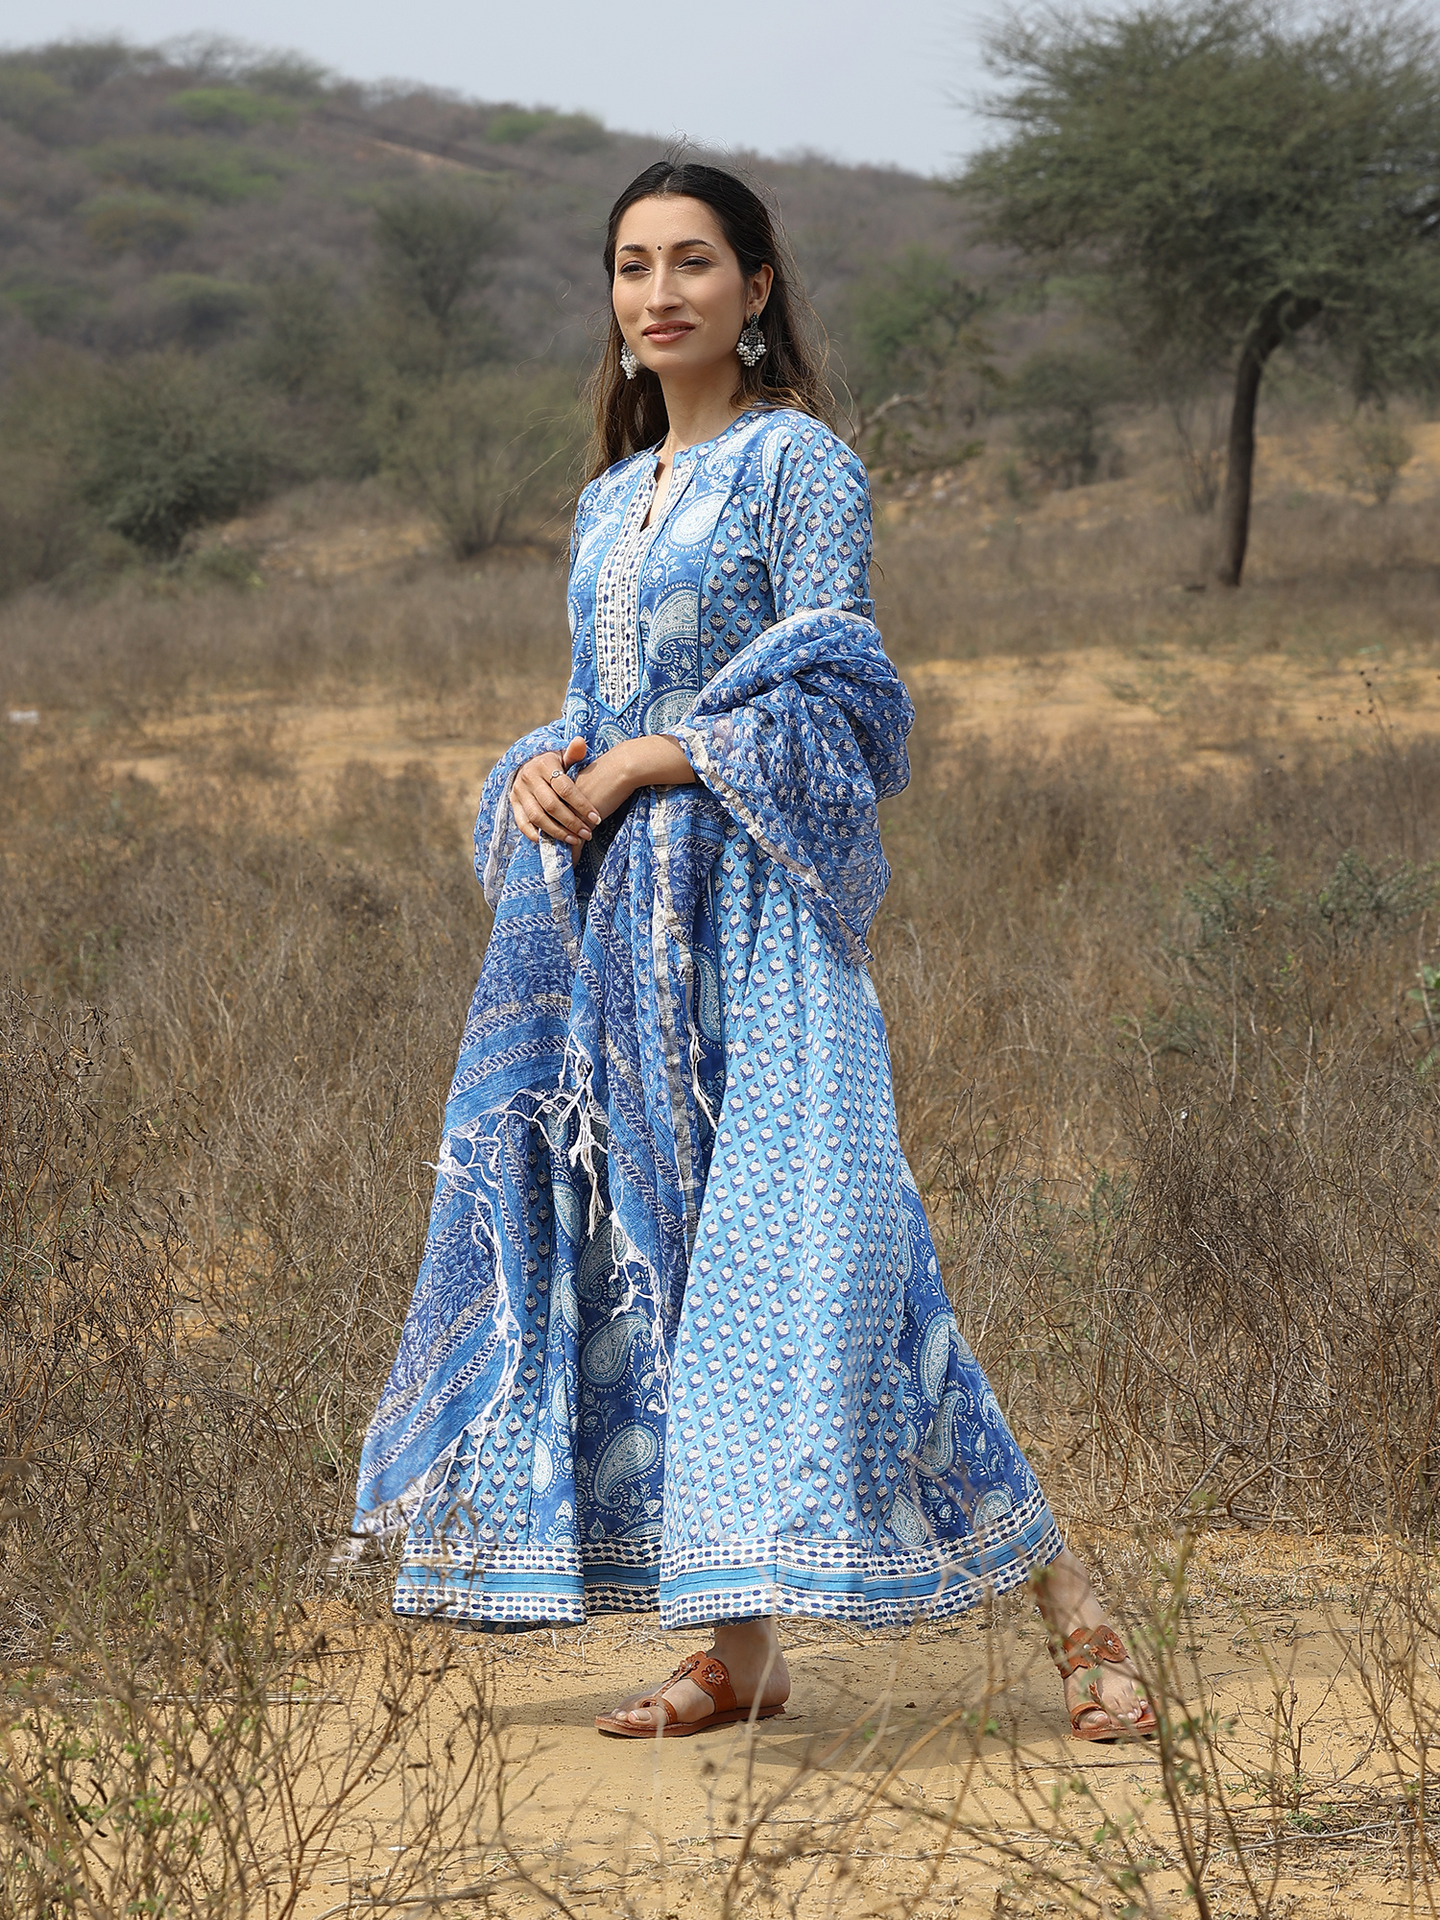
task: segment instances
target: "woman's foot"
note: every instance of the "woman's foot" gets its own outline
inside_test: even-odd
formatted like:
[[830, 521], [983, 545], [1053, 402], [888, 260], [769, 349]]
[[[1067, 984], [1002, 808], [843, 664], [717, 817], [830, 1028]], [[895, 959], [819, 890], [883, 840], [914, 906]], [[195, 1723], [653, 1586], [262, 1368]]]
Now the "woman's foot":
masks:
[[[1108, 1723], [1118, 1729], [1139, 1728], [1149, 1719], [1149, 1704], [1138, 1672], [1128, 1654], [1122, 1663], [1097, 1659], [1094, 1665], [1079, 1667], [1064, 1680], [1065, 1700], [1076, 1735], [1092, 1738], [1104, 1732]], [[1065, 1642], [1076, 1634], [1108, 1626], [1106, 1615], [1082, 1565], [1067, 1547], [1050, 1565], [1033, 1576], [1030, 1584], [1050, 1637], [1052, 1657], [1059, 1658]]]
[[[762, 1708], [780, 1707], [790, 1696], [790, 1677], [779, 1643], [773, 1617], [716, 1623], [711, 1650], [727, 1669], [737, 1701], [748, 1709], [758, 1700]], [[667, 1716], [657, 1697], [664, 1694], [682, 1724], [704, 1721], [715, 1713], [715, 1700], [687, 1675], [627, 1697], [613, 1710], [611, 1719], [636, 1729], [653, 1731]]]

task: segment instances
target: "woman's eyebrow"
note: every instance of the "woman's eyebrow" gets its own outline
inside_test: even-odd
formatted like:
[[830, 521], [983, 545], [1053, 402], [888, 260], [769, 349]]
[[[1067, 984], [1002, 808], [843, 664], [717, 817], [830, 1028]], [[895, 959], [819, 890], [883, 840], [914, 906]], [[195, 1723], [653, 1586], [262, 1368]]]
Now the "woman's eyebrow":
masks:
[[[701, 237], [681, 239], [672, 244], [672, 251], [695, 247], [703, 247], [713, 251], [716, 244]], [[647, 253], [652, 250], [648, 244], [635, 242], [622, 245], [618, 250], [622, 254], [640, 254]], [[654, 250], [663, 251], [663, 242]]]

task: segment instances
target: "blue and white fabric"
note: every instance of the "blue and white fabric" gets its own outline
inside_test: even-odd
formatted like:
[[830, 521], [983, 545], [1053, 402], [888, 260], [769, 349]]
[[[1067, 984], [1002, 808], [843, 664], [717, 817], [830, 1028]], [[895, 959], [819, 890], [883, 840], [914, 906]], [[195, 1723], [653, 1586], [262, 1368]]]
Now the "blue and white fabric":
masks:
[[[1052, 1559], [1061, 1543], [1043, 1496], [954, 1320], [916, 1187], [898, 1143], [885, 1027], [867, 969], [866, 935], [888, 881], [877, 803], [905, 785], [912, 708], [869, 615], [869, 499], [861, 464], [815, 420], [791, 411], [745, 415], [725, 436], [678, 456], [665, 510], [648, 526], [654, 455], [624, 461], [585, 491], [577, 514], [569, 592], [574, 669], [562, 719], [518, 742], [488, 778], [477, 829], [477, 858], [496, 917], [447, 1106], [430, 1231], [418, 1284], [362, 1458], [356, 1530], [405, 1530], [395, 1609], [497, 1627], [581, 1621], [594, 1609], [658, 1609], [666, 1627], [782, 1611], [884, 1625], [953, 1615]], [[507, 804], [512, 777], [531, 755], [582, 734], [592, 754], [648, 730], [680, 739], [698, 784], [637, 792], [572, 866], [567, 851], [519, 836]]]

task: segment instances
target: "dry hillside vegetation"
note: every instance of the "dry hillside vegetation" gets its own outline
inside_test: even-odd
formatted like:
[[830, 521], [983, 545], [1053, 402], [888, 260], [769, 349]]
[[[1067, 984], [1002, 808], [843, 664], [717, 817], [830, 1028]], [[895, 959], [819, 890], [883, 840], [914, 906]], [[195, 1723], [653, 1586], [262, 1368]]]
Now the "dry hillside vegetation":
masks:
[[554, 707], [565, 673], [561, 575], [553, 559], [518, 552], [469, 571], [422, 554], [383, 502], [358, 525], [321, 489], [225, 532], [248, 572], [133, 582], [101, 601], [26, 593], [0, 608], [0, 693], [16, 717], [0, 731], [5, 1003], [0, 1019], [4, 1581], [0, 1915], [334, 1916], [372, 1913], [1305, 1915], [1433, 1908], [1436, 1578], [1440, 917], [1440, 448], [1424, 424], [1390, 505], [1363, 505], [1334, 478], [1334, 426], [1276, 420], [1263, 452], [1253, 580], [1240, 596], [1196, 591], [1205, 526], [1167, 497], [1171, 472], [1135, 424], [1124, 479], [1017, 501], [1001, 450], [881, 500], [879, 617], [918, 699], [913, 782], [884, 820], [895, 879], [873, 939], [904, 1131], [963, 1325], [1075, 1538], [1129, 1626], [1166, 1719], [1155, 1748], [1071, 1746], [1034, 1621], [1012, 1602], [943, 1633], [875, 1637], [794, 1622], [795, 1712], [774, 1727], [676, 1744], [605, 1746], [587, 1728], [597, 1706], [685, 1653], [639, 1622], [494, 1641], [389, 1622], [382, 1582], [324, 1592], [319, 1568], [347, 1509], [359, 1440], [415, 1277], [443, 1091], [488, 928], [465, 843], [480, 778], [504, 743]]
[[[522, 539], [562, 545], [580, 439], [575, 390], [607, 319], [602, 243], [609, 206], [624, 184], [675, 144], [672, 137], [607, 129], [588, 117], [397, 86], [360, 87], [297, 60], [201, 36], [153, 50], [111, 40], [0, 50], [0, 597], [41, 581], [84, 587], [183, 566], [197, 532], [305, 486], [368, 486], [383, 517], [388, 493], [425, 518], [422, 543], [466, 559]], [[938, 182], [891, 169], [742, 154], [723, 156], [779, 203], [812, 300], [837, 349], [833, 374], [870, 404], [896, 387], [924, 389], [926, 459], [971, 440], [990, 341], [957, 326], [959, 315], [994, 305], [998, 348], [1034, 333], [1033, 299], [989, 301], [972, 283], [996, 264], [995, 251], [968, 242], [957, 199]], [[903, 464], [914, 433], [895, 413], [886, 447]]]
[[[671, 134], [609, 129], [585, 117], [479, 101], [416, 86], [361, 87], [306, 64], [200, 36], [157, 50], [104, 42], [0, 52], [0, 176], [7, 261], [0, 283], [0, 366], [18, 364], [35, 335], [116, 357], [178, 344], [205, 353], [261, 327], [276, 283], [332, 284], [352, 302], [366, 291], [372, 206], [387, 189], [420, 181], [485, 189], [506, 218], [509, 241], [487, 294], [507, 341], [534, 355], [579, 358], [604, 284], [594, 276], [605, 214], [618, 188], [666, 150]], [[778, 161], [745, 154], [732, 157], [780, 196], [812, 295], [829, 316], [838, 313], [847, 285], [868, 263], [936, 239], [978, 266], [994, 254], [958, 243], [955, 218], [937, 185], [895, 168], [847, 168], [814, 156]]]

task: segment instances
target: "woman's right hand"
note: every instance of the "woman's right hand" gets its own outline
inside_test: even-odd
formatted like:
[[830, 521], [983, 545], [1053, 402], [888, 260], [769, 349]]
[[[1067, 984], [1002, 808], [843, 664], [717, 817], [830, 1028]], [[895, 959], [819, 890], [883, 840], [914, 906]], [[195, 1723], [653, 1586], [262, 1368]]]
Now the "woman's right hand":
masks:
[[591, 838], [592, 828], [600, 824], [601, 815], [578, 798], [568, 770], [585, 759], [588, 748], [583, 736], [572, 739], [562, 755], [551, 750], [536, 756], [521, 766], [512, 783], [510, 798], [513, 816], [520, 831], [532, 842], [537, 844], [542, 834], [568, 845], [574, 853]]

